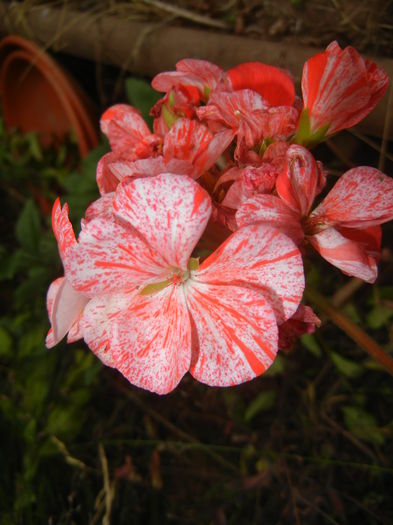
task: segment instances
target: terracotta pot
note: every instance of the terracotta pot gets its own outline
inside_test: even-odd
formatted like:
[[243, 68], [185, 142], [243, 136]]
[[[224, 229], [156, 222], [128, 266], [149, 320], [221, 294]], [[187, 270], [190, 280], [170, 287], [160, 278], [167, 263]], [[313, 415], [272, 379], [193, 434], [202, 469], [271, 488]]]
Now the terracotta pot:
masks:
[[69, 76], [42, 50], [33, 43], [18, 36], [11, 35], [3, 39], [0, 44], [0, 91], [2, 102], [4, 120], [7, 127], [16, 127], [25, 132], [34, 131], [38, 133], [41, 144], [45, 147], [62, 142], [71, 131], [75, 134], [81, 156], [86, 156], [89, 151], [97, 145], [99, 140], [96, 125], [98, 119], [93, 116], [92, 104], [73, 79]]

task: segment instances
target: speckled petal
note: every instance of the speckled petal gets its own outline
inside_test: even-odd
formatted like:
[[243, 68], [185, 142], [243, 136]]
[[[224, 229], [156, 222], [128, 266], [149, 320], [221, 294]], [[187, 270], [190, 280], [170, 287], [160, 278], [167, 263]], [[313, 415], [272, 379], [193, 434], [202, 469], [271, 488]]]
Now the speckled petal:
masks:
[[275, 315], [271, 307], [261, 292], [254, 289], [237, 286], [196, 283], [191, 281], [186, 290], [187, 300], [197, 335], [198, 350], [194, 350], [190, 372], [197, 380], [212, 386], [229, 386], [239, 384], [254, 378], [262, 373], [273, 363], [277, 350], [277, 327]]
[[189, 369], [191, 357], [191, 330], [190, 319], [184, 295], [183, 287], [171, 285], [159, 292], [146, 296], [137, 296], [130, 307], [116, 321], [116, 327], [111, 344], [111, 351], [116, 367], [132, 384], [159, 394], [166, 394], [174, 389]]
[[151, 134], [150, 130], [137, 109], [131, 106], [124, 104], [117, 104], [106, 110], [102, 116], [100, 122], [102, 132], [108, 137], [111, 147], [114, 152], [123, 152], [135, 147], [139, 142]]
[[210, 216], [212, 207], [210, 196], [200, 185], [187, 177], [167, 173], [148, 178], [123, 181], [118, 188], [114, 204], [114, 211], [120, 219], [127, 222], [142, 234], [154, 251], [162, 255], [168, 265], [185, 270], [193, 249], [203, 232]]
[[112, 355], [112, 345], [115, 339], [117, 332], [117, 326], [119, 319], [123, 319], [124, 313], [129, 309], [137, 294], [137, 290], [131, 290], [127, 294], [121, 293], [111, 294], [93, 298], [89, 302], [84, 311], [81, 321], [81, 328], [85, 342], [100, 360], [107, 366], [117, 367]]
[[72, 225], [68, 217], [68, 205], [66, 204], [61, 208], [60, 200], [58, 197], [53, 205], [52, 214], [52, 226], [58, 245], [60, 256], [64, 264], [65, 259], [76, 243], [75, 236]]
[[369, 254], [363, 245], [358, 241], [354, 241], [345, 237], [334, 228], [329, 228], [317, 234], [308, 237], [309, 241], [322, 257], [348, 275], [357, 277], [369, 283], [373, 283], [377, 276], [377, 267], [375, 257]]
[[164, 158], [168, 161], [173, 158], [187, 161], [194, 166], [194, 178], [197, 178], [213, 165], [230, 143], [234, 135], [226, 130], [222, 131], [214, 136], [212, 132], [203, 124], [193, 120], [183, 118], [177, 120], [165, 137], [164, 148]]
[[119, 154], [112, 152], [110, 152], [101, 157], [97, 165], [96, 174], [96, 179], [99, 190], [101, 195], [113, 192], [116, 188], [120, 181], [120, 180], [111, 168], [113, 164], [123, 158]]
[[154, 254], [143, 239], [132, 229], [109, 218], [103, 217], [98, 217], [85, 224], [79, 236], [78, 243], [72, 251], [72, 256], [67, 258], [65, 266], [66, 276], [74, 288], [92, 297], [95, 295], [132, 289], [137, 285], [143, 285], [144, 281], [160, 280], [160, 276], [165, 272], [166, 266], [158, 254]]
[[369, 167], [356, 167], [343, 174], [321, 204], [311, 213], [310, 220], [318, 218], [330, 225], [337, 225], [354, 228], [363, 228], [380, 224], [393, 219], [393, 179], [385, 175], [377, 169]]
[[301, 245], [304, 239], [304, 235], [300, 221], [300, 217], [298, 213], [289, 208], [283, 201], [274, 195], [257, 195], [249, 199], [241, 206], [236, 214], [236, 220], [239, 228], [255, 223], [260, 222], [279, 229], [294, 241], [297, 245]]
[[300, 252], [292, 240], [277, 229], [260, 224], [253, 224], [239, 229], [230, 236], [215, 252], [206, 259], [195, 273], [195, 280], [215, 284], [241, 284], [259, 286], [275, 312], [278, 324], [291, 317], [296, 310], [301, 300], [304, 288], [304, 276], [302, 258]]

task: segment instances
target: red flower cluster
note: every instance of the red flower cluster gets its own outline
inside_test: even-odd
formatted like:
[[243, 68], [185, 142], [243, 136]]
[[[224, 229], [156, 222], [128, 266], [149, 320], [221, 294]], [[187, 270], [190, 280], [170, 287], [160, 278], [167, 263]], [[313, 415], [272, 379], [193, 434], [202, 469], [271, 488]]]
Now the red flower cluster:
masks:
[[393, 218], [393, 180], [372, 167], [359, 167], [346, 172], [317, 207], [313, 203], [325, 186], [326, 172], [307, 148], [340, 130], [355, 124], [374, 108], [389, 84], [385, 72], [350, 48], [342, 51], [335, 42], [305, 64], [302, 82], [303, 105], [296, 96], [292, 79], [287, 72], [257, 62], [242, 64], [226, 72], [208, 62], [192, 59], [179, 61], [176, 71], [161, 73], [152, 80], [153, 87], [165, 95], [152, 109], [155, 129], [151, 132], [136, 109], [125, 105], [113, 106], [102, 115], [101, 126], [112, 148], [97, 164], [97, 182], [102, 197], [88, 206], [78, 240], [74, 236], [66, 208], [56, 201], [53, 211], [53, 225], [66, 275], [50, 285], [47, 301], [51, 327], [47, 339], [48, 348], [58, 343], [67, 333], [69, 342], [83, 337], [93, 352], [107, 365], [117, 368], [131, 383], [161, 394], [173, 390], [187, 371], [204, 384], [223, 386], [238, 384], [256, 377], [271, 365], [279, 348], [287, 347], [302, 334], [313, 331], [319, 320], [308, 306], [301, 304], [304, 287], [303, 259], [307, 243], [312, 246], [327, 260], [345, 273], [372, 282], [376, 279], [381, 234], [380, 224]]

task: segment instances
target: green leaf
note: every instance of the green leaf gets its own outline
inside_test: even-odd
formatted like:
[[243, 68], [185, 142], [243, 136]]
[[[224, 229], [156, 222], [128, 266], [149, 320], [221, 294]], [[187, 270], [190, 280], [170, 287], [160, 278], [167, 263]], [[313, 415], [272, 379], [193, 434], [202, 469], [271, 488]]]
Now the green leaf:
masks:
[[300, 339], [304, 347], [308, 350], [316, 357], [321, 357], [322, 352], [320, 346], [317, 341], [314, 335], [312, 334], [304, 334]]
[[32, 200], [28, 200], [16, 224], [16, 237], [22, 247], [29, 252], [35, 253], [38, 247], [41, 231], [39, 213], [33, 201]]
[[353, 361], [346, 358], [335, 352], [331, 352], [330, 356], [334, 364], [339, 371], [347, 377], [354, 378], [358, 377], [363, 374], [365, 370], [363, 366]]
[[346, 406], [342, 408], [345, 423], [349, 431], [355, 436], [362, 440], [370, 442], [376, 445], [382, 445], [385, 440], [383, 433], [378, 427], [375, 417], [362, 409], [358, 407], [350, 406]]
[[278, 354], [280, 355], [277, 355], [273, 363], [270, 367], [264, 374], [265, 377], [269, 377], [268, 376], [272, 377], [283, 373], [285, 369], [285, 364], [286, 362], [282, 355]]
[[26, 135], [26, 139], [28, 144], [30, 154], [31, 154], [32, 158], [40, 162], [43, 161], [43, 155], [41, 147], [36, 133], [30, 133]]
[[378, 329], [388, 324], [390, 320], [393, 316], [393, 309], [387, 307], [381, 304], [375, 307], [368, 315], [366, 319], [367, 325], [372, 329]]
[[274, 404], [276, 397], [276, 391], [263, 391], [250, 403], [246, 410], [245, 414], [244, 419], [248, 422], [258, 414], [259, 412], [268, 410], [272, 408]]
[[149, 114], [152, 107], [162, 96], [162, 94], [156, 92], [147, 81], [139, 78], [131, 78], [126, 79], [125, 86], [127, 97], [130, 103], [131, 104], [141, 111], [142, 116], [148, 125], [152, 127], [153, 118]]
[[12, 355], [12, 339], [8, 332], [2, 327], [0, 327], [0, 356], [7, 356]]

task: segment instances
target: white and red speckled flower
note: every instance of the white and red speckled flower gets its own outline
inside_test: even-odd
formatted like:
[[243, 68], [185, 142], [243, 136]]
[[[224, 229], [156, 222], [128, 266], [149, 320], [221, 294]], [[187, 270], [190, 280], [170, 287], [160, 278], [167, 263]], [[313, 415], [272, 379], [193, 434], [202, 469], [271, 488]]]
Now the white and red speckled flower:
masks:
[[393, 218], [393, 179], [385, 175], [375, 168], [367, 167], [354, 168], [343, 174], [329, 193], [316, 209], [310, 213], [315, 197], [320, 191], [324, 183], [323, 173], [314, 160], [310, 152], [300, 146], [291, 146], [287, 151], [288, 159], [287, 170], [277, 178], [276, 187], [279, 197], [272, 195], [258, 195], [248, 200], [237, 212], [236, 221], [240, 227], [257, 222], [268, 223], [282, 230], [300, 246], [305, 238], [324, 258], [347, 274], [358, 277], [368, 282], [374, 282], [377, 276], [377, 262], [379, 257], [381, 233], [379, 225]]
[[384, 94], [388, 86], [388, 78], [385, 72], [374, 63], [360, 56], [355, 49], [348, 45], [343, 51], [335, 41], [328, 46], [324, 52], [316, 54], [305, 63], [302, 78], [302, 90], [304, 105], [307, 114], [309, 129], [306, 134], [309, 138], [323, 129], [323, 135], [330, 135], [340, 130], [354, 126], [372, 111]]
[[[72, 243], [70, 256], [64, 259], [65, 275], [73, 290], [89, 299], [79, 322], [85, 341], [104, 363], [118, 369], [134, 384], [158, 393], [165, 393], [174, 389], [188, 369], [196, 379], [211, 385], [224, 386], [242, 383], [259, 375], [271, 365], [278, 348], [278, 324], [290, 318], [298, 307], [304, 288], [304, 279], [301, 255], [294, 243], [279, 231], [262, 225], [252, 225], [235, 232], [210, 256], [200, 265], [192, 255], [210, 217], [212, 208], [211, 199], [205, 190], [190, 178], [171, 174], [162, 174], [155, 177], [123, 180], [114, 195], [112, 216], [106, 211], [83, 223], [78, 242]], [[70, 231], [70, 225], [64, 217], [63, 231]]]

